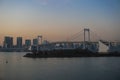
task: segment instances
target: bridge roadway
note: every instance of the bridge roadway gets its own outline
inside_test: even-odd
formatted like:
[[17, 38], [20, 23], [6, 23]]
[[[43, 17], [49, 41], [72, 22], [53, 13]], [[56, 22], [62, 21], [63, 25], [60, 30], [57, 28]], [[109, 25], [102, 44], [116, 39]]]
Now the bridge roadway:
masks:
[[98, 44], [98, 42], [88, 42], [80, 41], [82, 42], [78, 41], [59, 41], [55, 42], [51, 42], [50, 44], [84, 44], [82, 43], [91, 44]]

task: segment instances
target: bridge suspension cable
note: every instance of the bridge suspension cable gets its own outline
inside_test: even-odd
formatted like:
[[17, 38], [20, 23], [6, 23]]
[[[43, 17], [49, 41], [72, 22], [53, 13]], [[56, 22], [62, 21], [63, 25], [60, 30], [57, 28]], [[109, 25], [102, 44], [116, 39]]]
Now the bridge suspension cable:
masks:
[[[83, 40], [84, 40], [85, 36], [85, 32], [83, 31], [86, 29], [82, 29], [82, 30], [76, 33], [69, 37], [68, 37], [67, 41], [72, 41], [78, 39], [80, 40], [78, 41]], [[91, 30], [89, 30], [90, 32], [88, 36], [90, 40], [90, 36], [91, 38], [91, 40], [94, 41], [103, 40], [95, 31]]]
[[79, 37], [83, 32], [83, 30], [82, 30], [78, 32], [69, 37], [68, 37], [67, 41], [75, 40], [76, 38], [80, 38]]

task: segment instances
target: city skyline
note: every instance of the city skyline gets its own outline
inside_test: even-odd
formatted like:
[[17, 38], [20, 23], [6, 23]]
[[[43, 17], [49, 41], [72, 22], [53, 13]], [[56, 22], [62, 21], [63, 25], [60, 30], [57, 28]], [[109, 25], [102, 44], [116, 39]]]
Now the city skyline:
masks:
[[15, 37], [20, 36], [24, 37], [24, 41], [26, 39], [32, 39], [36, 37], [36, 35], [40, 35], [44, 36], [45, 39], [52, 41], [64, 40], [71, 35], [72, 35], [77, 32], [81, 31], [84, 27], [88, 27], [92, 30], [97, 32], [97, 34], [101, 36], [104, 39], [115, 41], [116, 40], [120, 41], [119, 35], [120, 25], [120, 1], [118, 0], [1, 0], [0, 3], [0, 29], [0, 43], [1, 45], [4, 39], [4, 36], [11, 36]]
[[[4, 47], [6, 43], [9, 44], [9, 42], [13, 42], [9, 45], [12, 45], [12, 47], [15, 46], [19, 48], [20, 48], [24, 45], [26, 45], [26, 46], [30, 44], [30, 45], [38, 45], [38, 43], [37, 39], [38, 41], [37, 37], [32, 39], [25, 39], [22, 37], [15, 37], [17, 38], [10, 36], [4, 36], [4, 39], [2, 45], [0, 45], [0, 46]], [[28, 42], [29, 44], [27, 44]], [[30, 40], [30, 43], [29, 42]]]

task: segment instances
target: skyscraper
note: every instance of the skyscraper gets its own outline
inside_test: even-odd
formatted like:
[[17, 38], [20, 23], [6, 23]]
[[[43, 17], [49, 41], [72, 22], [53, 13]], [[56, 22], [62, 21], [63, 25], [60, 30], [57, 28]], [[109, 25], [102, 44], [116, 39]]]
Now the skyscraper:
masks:
[[12, 48], [13, 46], [13, 37], [6, 36], [5, 38], [4, 36], [4, 47], [7, 48]]
[[36, 38], [37, 39], [33, 39], [33, 45], [38, 45], [38, 39]]
[[17, 37], [17, 48], [22, 48], [22, 37]]
[[31, 40], [27, 39], [26, 41], [25, 39], [25, 46], [29, 47], [30, 45], [31, 47]]

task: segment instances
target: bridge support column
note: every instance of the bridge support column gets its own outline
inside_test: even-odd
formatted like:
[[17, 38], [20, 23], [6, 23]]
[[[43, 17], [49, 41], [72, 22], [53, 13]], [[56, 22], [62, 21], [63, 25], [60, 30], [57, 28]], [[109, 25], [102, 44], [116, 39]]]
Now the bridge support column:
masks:
[[[90, 29], [86, 28], [84, 30], [84, 49], [88, 48], [87, 47], [87, 46], [86, 42], [90, 42]], [[87, 33], [87, 34], [86, 35], [86, 33]]]
[[[86, 42], [86, 41], [90, 42], [90, 29], [86, 28], [84, 30], [84, 42]], [[88, 35], [88, 40], [86, 39], [86, 35], [87, 37]], [[87, 32], [87, 36], [86, 33], [86, 31]]]

